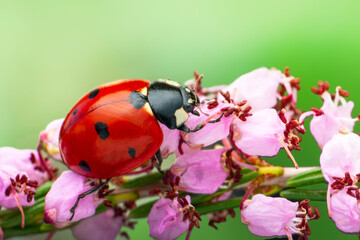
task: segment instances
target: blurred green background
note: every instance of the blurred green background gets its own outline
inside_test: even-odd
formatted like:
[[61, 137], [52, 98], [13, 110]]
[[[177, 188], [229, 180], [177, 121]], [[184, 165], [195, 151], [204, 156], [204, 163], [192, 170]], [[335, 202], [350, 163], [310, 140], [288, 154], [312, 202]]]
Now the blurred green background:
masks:
[[[127, 0], [97, 1], [93, 0], [75, 1], [24, 0], [24, 1], [0, 1], [0, 103], [0, 146], [11, 146], [19, 148], [35, 148], [38, 134], [51, 120], [64, 117], [73, 104], [88, 90], [102, 83], [122, 78], [142, 78], [152, 80], [167, 78], [181, 82], [191, 78], [193, 69], [205, 74], [204, 85], [228, 84], [241, 75], [261, 66], [283, 68], [289, 66], [292, 74], [301, 78], [302, 89], [299, 93], [299, 107], [308, 111], [311, 106], [322, 107], [319, 98], [310, 92], [310, 87], [316, 85], [317, 80], [329, 80], [332, 92], [338, 84], [350, 91], [350, 99], [359, 103], [360, 71], [359, 63], [360, 49], [360, 1], [335, 0], [319, 1], [308, 0], [296, 1], [285, 0], [281, 1], [225, 1], [175, 1], [167, 0], [151, 1]], [[236, 218], [220, 225], [217, 231], [209, 227], [205, 218], [200, 230], [194, 229], [192, 239], [263, 239], [251, 235], [241, 223], [239, 213]], [[322, 214], [320, 220], [309, 223], [312, 229], [311, 239], [357, 239], [356, 235], [346, 235], [337, 230], [333, 222], [328, 219], [324, 203], [318, 203]], [[320, 152], [308, 131], [301, 146], [303, 150], [294, 154], [301, 166], [318, 165]], [[129, 231], [131, 239], [148, 239], [147, 221], [140, 221], [135, 231]], [[290, 166], [289, 160], [282, 154], [273, 162]], [[54, 239], [60, 239], [70, 233], [60, 232]], [[352, 114], [356, 117], [360, 109], [358, 104]]]

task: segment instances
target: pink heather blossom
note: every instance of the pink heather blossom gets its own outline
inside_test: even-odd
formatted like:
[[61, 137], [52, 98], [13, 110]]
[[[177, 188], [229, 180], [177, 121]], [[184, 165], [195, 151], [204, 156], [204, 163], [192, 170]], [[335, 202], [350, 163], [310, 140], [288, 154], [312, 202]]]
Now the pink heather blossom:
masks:
[[[207, 123], [203, 129], [193, 133], [181, 133], [185, 142], [192, 146], [197, 146], [201, 147], [210, 145], [216, 142], [221, 140], [229, 135], [230, 126], [234, 118], [234, 115], [230, 115], [228, 116], [223, 116], [219, 122], [213, 123]], [[205, 113], [209, 115], [207, 116], [199, 111], [200, 116], [196, 116], [191, 114], [185, 124], [193, 130], [199, 123], [204, 122], [211, 118], [211, 120], [215, 120], [219, 118], [221, 114], [221, 109], [227, 107], [232, 107], [235, 105], [226, 103], [220, 102], [218, 106], [212, 109], [208, 109], [206, 103], [201, 105], [201, 110]]]
[[121, 216], [114, 217], [114, 212], [111, 208], [109, 210], [81, 221], [80, 223], [71, 228], [74, 237], [79, 240], [99, 240], [97, 239], [106, 240], [111, 240], [115, 239], [119, 232], [123, 224], [123, 220]]
[[[221, 90], [224, 92], [229, 91], [231, 99], [233, 99], [235, 103], [239, 103], [246, 100], [248, 104], [252, 107], [252, 112], [254, 112], [262, 109], [271, 108], [275, 106], [277, 102], [277, 91], [279, 84], [285, 76], [280, 70], [273, 69], [269, 69], [262, 67], [241, 76], [228, 86]], [[222, 96], [219, 96], [219, 99], [222, 99]]]
[[225, 180], [228, 175], [221, 163], [221, 156], [227, 150], [223, 148], [224, 149], [200, 150], [186, 153], [178, 157], [174, 164], [171, 166], [170, 171], [173, 175], [182, 177], [180, 179], [179, 188], [188, 192], [195, 193], [211, 194], [215, 192], [222, 184]]
[[[92, 186], [86, 184], [86, 178], [71, 171], [64, 171], [61, 175], [53, 184], [45, 199], [45, 205], [44, 209], [45, 215], [45, 221], [58, 227], [63, 227], [68, 225], [71, 223], [67, 220], [72, 216], [70, 210], [74, 205], [78, 195], [92, 188]], [[74, 222], [87, 217], [92, 216], [95, 212], [96, 208], [101, 201], [96, 198], [95, 193], [93, 193], [80, 200], [80, 201], [75, 211], [74, 217], [71, 222]]]
[[163, 140], [162, 144], [160, 148], [161, 152], [163, 158], [165, 158], [170, 154], [175, 152], [178, 151], [179, 144], [180, 140], [180, 131], [176, 129], [170, 129], [164, 125], [160, 123], [160, 126], [162, 130], [163, 134]]
[[[148, 221], [150, 232], [150, 237], [152, 237], [161, 240], [170, 240], [175, 239], [188, 230], [189, 226], [189, 220], [183, 221], [184, 214], [181, 210], [182, 206], [178, 202], [176, 199], [172, 200], [164, 198], [160, 198], [153, 206], [148, 216], [147, 223]], [[190, 197], [186, 196], [187, 201], [188, 201], [190, 205]]]
[[344, 177], [344, 172], [349, 172], [351, 178], [355, 178], [356, 174], [360, 173], [360, 163], [359, 159], [360, 153], [360, 137], [353, 133], [349, 133], [345, 134], [337, 133], [327, 142], [323, 148], [322, 153], [320, 157], [320, 163], [322, 171], [324, 177], [330, 184], [334, 181], [333, 177]]
[[236, 145], [240, 150], [249, 155], [267, 156], [270, 157], [276, 155], [283, 146], [279, 140], [283, 138], [283, 133], [285, 129], [285, 125], [280, 119], [275, 109], [265, 109], [254, 112], [252, 116], [247, 118], [248, 119], [244, 122], [238, 119], [235, 119], [234, 124], [234, 135], [233, 139]]
[[60, 130], [64, 120], [62, 117], [62, 119], [58, 119], [51, 122], [46, 126], [45, 130], [43, 130], [40, 134], [39, 138], [42, 145], [42, 148], [53, 158], [57, 160], [61, 160], [58, 143]]
[[[38, 154], [35, 150], [23, 149], [18, 149], [10, 147], [0, 147], [0, 166], [11, 166], [20, 171], [26, 172], [28, 177], [32, 180], [37, 181], [40, 185], [48, 180], [48, 175], [41, 167]], [[46, 163], [48, 167], [51, 167], [51, 162], [47, 161]]]
[[[15, 181], [18, 183], [15, 187], [9, 188], [11, 184], [11, 179], [15, 180], [17, 175], [21, 176], [26, 176], [28, 181], [28, 175], [23, 171], [19, 171], [15, 168], [11, 166], [2, 165], [0, 172], [0, 206], [10, 208], [18, 207], [17, 201], [15, 199], [17, 198], [22, 206], [30, 206], [34, 205], [34, 198], [28, 199], [28, 191], [34, 192], [35, 188], [27, 186], [26, 185], [27, 180], [23, 182], [25, 183], [20, 183], [20, 181]], [[6, 191], [10, 191], [8, 193], [9, 195], [6, 194]], [[15, 195], [14, 191], [16, 193], [16, 197]]]
[[283, 236], [299, 232], [300, 230], [296, 227], [301, 219], [297, 217], [297, 211], [299, 203], [295, 202], [292, 202], [284, 198], [278, 198], [268, 197], [261, 194], [257, 194], [250, 200], [246, 200], [244, 203], [244, 207], [241, 212], [241, 217], [244, 224], [248, 225], [249, 231], [253, 234], [264, 237], [279, 236]]
[[347, 189], [342, 189], [342, 190], [332, 195], [330, 199], [330, 204], [331, 218], [335, 223], [338, 229], [346, 233], [358, 233], [360, 230], [360, 213], [359, 204], [355, 197], [351, 196], [347, 193]]
[[[321, 106], [322, 115], [317, 116], [312, 111], [303, 113], [298, 121], [302, 122], [306, 117], [313, 116], [313, 118], [310, 123], [310, 130], [318, 144], [321, 149], [331, 138], [335, 134], [341, 132], [351, 132], [357, 119], [351, 117], [351, 113], [354, 106], [354, 104], [352, 101], [346, 102], [344, 98], [339, 95], [339, 86], [336, 91], [336, 96], [334, 100], [332, 100], [330, 93], [326, 91], [321, 96], [324, 101], [322, 108]], [[339, 106], [339, 102], [342, 104]]]

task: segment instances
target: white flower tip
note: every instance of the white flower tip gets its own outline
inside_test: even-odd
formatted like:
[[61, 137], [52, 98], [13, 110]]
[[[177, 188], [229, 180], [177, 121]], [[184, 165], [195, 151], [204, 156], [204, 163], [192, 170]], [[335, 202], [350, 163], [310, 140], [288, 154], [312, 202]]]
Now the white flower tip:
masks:
[[50, 224], [55, 224], [55, 223], [57, 212], [56, 208], [51, 208], [53, 209], [50, 209], [46, 211], [45, 210], [44, 217], [44, 222]]
[[350, 129], [345, 126], [341, 126], [343, 127], [340, 127], [339, 132], [341, 134], [347, 134], [351, 132], [352, 131], [348, 130]]

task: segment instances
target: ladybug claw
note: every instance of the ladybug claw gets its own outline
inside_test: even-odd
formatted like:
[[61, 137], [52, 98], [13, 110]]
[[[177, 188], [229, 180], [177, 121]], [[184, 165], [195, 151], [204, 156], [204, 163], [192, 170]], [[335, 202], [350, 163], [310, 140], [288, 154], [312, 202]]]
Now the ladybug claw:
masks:
[[191, 112], [193, 115], [200, 116], [200, 113], [198, 111], [194, 110]]

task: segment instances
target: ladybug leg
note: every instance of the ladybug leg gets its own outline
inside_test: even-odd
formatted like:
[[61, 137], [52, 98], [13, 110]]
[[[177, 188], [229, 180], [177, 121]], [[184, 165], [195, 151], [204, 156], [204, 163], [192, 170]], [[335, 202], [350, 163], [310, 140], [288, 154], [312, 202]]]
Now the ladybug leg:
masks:
[[188, 133], [196, 132], [200, 130], [208, 123], [214, 123], [219, 122], [224, 115], [224, 113], [223, 113], [217, 118], [212, 120], [208, 120], [200, 122], [194, 129], [190, 129], [189, 127], [184, 124], [176, 129], [178, 129], [178, 130]]
[[80, 200], [81, 199], [92, 193], [93, 193], [100, 189], [108, 183], [111, 179], [110, 177], [103, 182], [101, 182], [97, 185], [87, 191], [80, 194], [77, 199], [75, 203], [71, 209], [70, 210], [70, 211], [72, 214], [68, 221], [71, 221], [73, 218], [75, 214], [76, 207], [77, 207]]
[[155, 154], [155, 159], [153, 163], [154, 163], [154, 165], [161, 174], [164, 174], [164, 171], [161, 170], [161, 166], [163, 159], [162, 160], [162, 155], [160, 149], [158, 149], [158, 150]]

